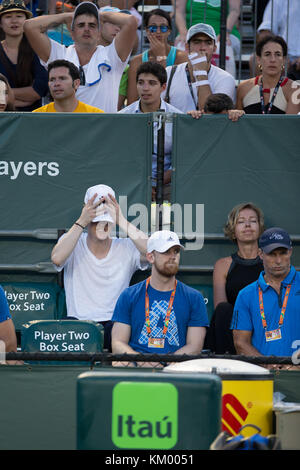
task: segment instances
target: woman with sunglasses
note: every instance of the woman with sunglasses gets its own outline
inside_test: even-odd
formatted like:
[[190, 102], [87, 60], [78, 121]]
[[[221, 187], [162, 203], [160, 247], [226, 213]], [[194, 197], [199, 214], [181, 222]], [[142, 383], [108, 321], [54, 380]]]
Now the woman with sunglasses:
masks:
[[31, 111], [41, 105], [41, 97], [46, 95], [48, 91], [48, 78], [46, 69], [41, 65], [39, 60], [29, 44], [23, 30], [24, 23], [26, 19], [31, 17], [32, 13], [27, 9], [23, 0], [4, 0], [0, 5], [0, 26], [4, 34], [4, 38], [0, 43], [0, 73], [6, 76], [14, 94], [14, 104], [16, 111]]
[[128, 72], [127, 104], [130, 104], [138, 99], [138, 95], [136, 85], [136, 71], [141, 63], [150, 61], [159, 63], [165, 67], [176, 64], [179, 64], [187, 61], [187, 57], [186, 53], [169, 44], [168, 38], [172, 29], [171, 18], [168, 12], [159, 8], [150, 11], [149, 13], [145, 15], [145, 23], [146, 34], [150, 44], [150, 48], [141, 54], [135, 56], [131, 59]]

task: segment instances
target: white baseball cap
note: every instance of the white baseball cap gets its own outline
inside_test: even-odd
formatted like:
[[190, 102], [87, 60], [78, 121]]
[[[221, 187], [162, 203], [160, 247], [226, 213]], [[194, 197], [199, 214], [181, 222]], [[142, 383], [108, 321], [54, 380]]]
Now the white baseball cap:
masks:
[[190, 27], [187, 33], [186, 40], [187, 44], [193, 36], [197, 34], [202, 33], [208, 36], [216, 42], [217, 39], [216, 34], [214, 29], [211, 25], [203, 23], [199, 23]]
[[[97, 202], [103, 197], [107, 197], [109, 193], [115, 198], [115, 193], [113, 189], [108, 186], [103, 184], [99, 184], [88, 188], [85, 195], [84, 199], [85, 205], [97, 192], [97, 196], [93, 202]], [[108, 210], [105, 210], [105, 203], [103, 203], [98, 206], [96, 213], [99, 212], [99, 214], [91, 222], [98, 222], [102, 221], [114, 223], [114, 221], [111, 216]]]
[[162, 253], [166, 252], [170, 248], [174, 246], [178, 246], [183, 249], [185, 248], [180, 244], [179, 238], [176, 233], [166, 230], [160, 230], [162, 231], [157, 231], [152, 234], [148, 240], [147, 245], [147, 252], [150, 253], [153, 251], [156, 251]]

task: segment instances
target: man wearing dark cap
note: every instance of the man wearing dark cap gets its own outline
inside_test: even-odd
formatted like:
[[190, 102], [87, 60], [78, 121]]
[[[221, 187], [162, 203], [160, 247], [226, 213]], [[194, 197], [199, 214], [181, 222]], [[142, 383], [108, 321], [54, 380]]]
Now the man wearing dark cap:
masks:
[[[121, 12], [107, 11], [100, 12], [95, 4], [91, 2], [83, 2], [78, 5], [73, 13], [63, 13], [55, 15], [44, 15], [25, 21], [24, 30], [30, 43], [42, 62], [46, 66], [51, 62], [58, 59], [66, 59], [73, 63], [79, 68], [81, 76], [81, 84], [76, 94], [77, 98], [84, 103], [97, 107], [107, 112], [112, 113], [117, 111], [118, 95], [120, 80], [127, 63], [136, 38], [137, 22], [133, 16]], [[45, 34], [47, 30], [65, 23], [71, 30], [74, 44], [67, 47], [51, 39]], [[99, 45], [99, 32], [103, 21], [107, 21], [120, 25], [120, 30], [110, 45], [106, 47]]]
[[[213, 27], [204, 23], [199, 23], [192, 26], [188, 31], [186, 39], [186, 50], [189, 54], [187, 62], [166, 68], [168, 75], [168, 83], [167, 88], [169, 96], [169, 103], [179, 109], [183, 112], [187, 112], [196, 109], [203, 110], [206, 99], [213, 93], [225, 93], [235, 102], [235, 81], [231, 74], [211, 63], [213, 55], [216, 50], [216, 34]], [[161, 97], [165, 98], [164, 93]]]
[[231, 327], [233, 331], [234, 344], [238, 354], [253, 356], [269, 355], [282, 356], [292, 356], [296, 342], [300, 340], [300, 275], [290, 263], [292, 252], [292, 244], [289, 234], [281, 228], [274, 227], [264, 231], [259, 240], [260, 255], [263, 261], [264, 269], [257, 281], [241, 290], [236, 300]]

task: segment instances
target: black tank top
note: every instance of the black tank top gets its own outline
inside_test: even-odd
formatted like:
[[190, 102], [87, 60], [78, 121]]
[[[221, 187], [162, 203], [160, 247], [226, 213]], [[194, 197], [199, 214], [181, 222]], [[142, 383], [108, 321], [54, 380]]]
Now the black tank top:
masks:
[[234, 306], [235, 301], [240, 290], [258, 279], [260, 273], [263, 269], [263, 264], [261, 259], [259, 256], [254, 259], [244, 259], [240, 257], [236, 252], [230, 256], [232, 256], [232, 262], [229, 269], [226, 280], [226, 286], [225, 284], [227, 298], [229, 303]]

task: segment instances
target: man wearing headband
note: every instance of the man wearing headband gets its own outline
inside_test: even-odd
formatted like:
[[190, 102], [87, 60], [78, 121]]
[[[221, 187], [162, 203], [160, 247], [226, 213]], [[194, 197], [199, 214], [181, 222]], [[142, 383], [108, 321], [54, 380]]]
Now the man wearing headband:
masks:
[[[212, 26], [203, 23], [199, 23], [191, 27], [188, 31], [186, 41], [186, 50], [189, 54], [189, 61], [175, 66], [167, 67], [168, 79], [167, 89], [169, 97], [169, 103], [184, 112], [198, 109], [202, 111], [206, 100], [212, 93], [223, 93], [228, 95], [235, 103], [235, 81], [231, 74], [212, 64], [211, 61], [216, 48], [216, 35]], [[162, 98], [166, 97], [163, 93]]]
[[256, 281], [240, 291], [235, 304], [231, 327], [233, 331], [234, 342], [237, 353], [250, 356], [259, 356], [263, 355], [270, 356], [291, 356], [300, 345], [300, 275], [290, 263], [292, 252], [292, 244], [289, 234], [281, 228], [274, 227], [264, 231], [259, 240], [260, 255], [264, 266], [264, 270]]
[[[120, 80], [129, 58], [132, 49], [136, 39], [137, 21], [132, 15], [113, 11], [104, 11], [100, 12], [95, 4], [91, 2], [83, 2], [78, 5], [73, 13], [63, 13], [55, 15], [44, 15], [25, 21], [24, 30], [31, 45], [45, 66], [52, 61], [59, 59], [66, 59], [73, 63], [79, 68], [81, 76], [81, 84], [77, 92], [77, 98], [84, 103], [97, 107], [107, 112], [112, 113], [117, 111], [118, 95]], [[45, 34], [47, 30], [65, 23], [71, 30], [74, 44], [67, 47], [51, 39]], [[120, 25], [120, 30], [110, 45], [106, 47], [99, 45], [99, 33], [103, 20]]]
[[[148, 237], [125, 219], [116, 200], [114, 190], [108, 186], [102, 184], [87, 188], [84, 200], [84, 206], [79, 217], [67, 233], [63, 235], [53, 249], [51, 259], [58, 272], [64, 269], [64, 283], [66, 295], [67, 316], [81, 320], [90, 320], [103, 324], [105, 333], [104, 342], [104, 349], [110, 349], [110, 332], [112, 324], [111, 320], [116, 301], [123, 290], [128, 287], [133, 274], [140, 269], [146, 269], [147, 264], [145, 256]], [[129, 238], [117, 238], [111, 236], [111, 232], [116, 222], [120, 228]]]
[[177, 280], [176, 275], [179, 266], [180, 252], [183, 248], [176, 233], [166, 230], [162, 230], [152, 234], [147, 243], [147, 260], [152, 266], [151, 275], [148, 279], [126, 289], [119, 298], [113, 315], [112, 346], [113, 353], [120, 354], [127, 353], [132, 354], [136, 353], [171, 354], [199, 354], [203, 346], [208, 321], [205, 303], [201, 293]]

